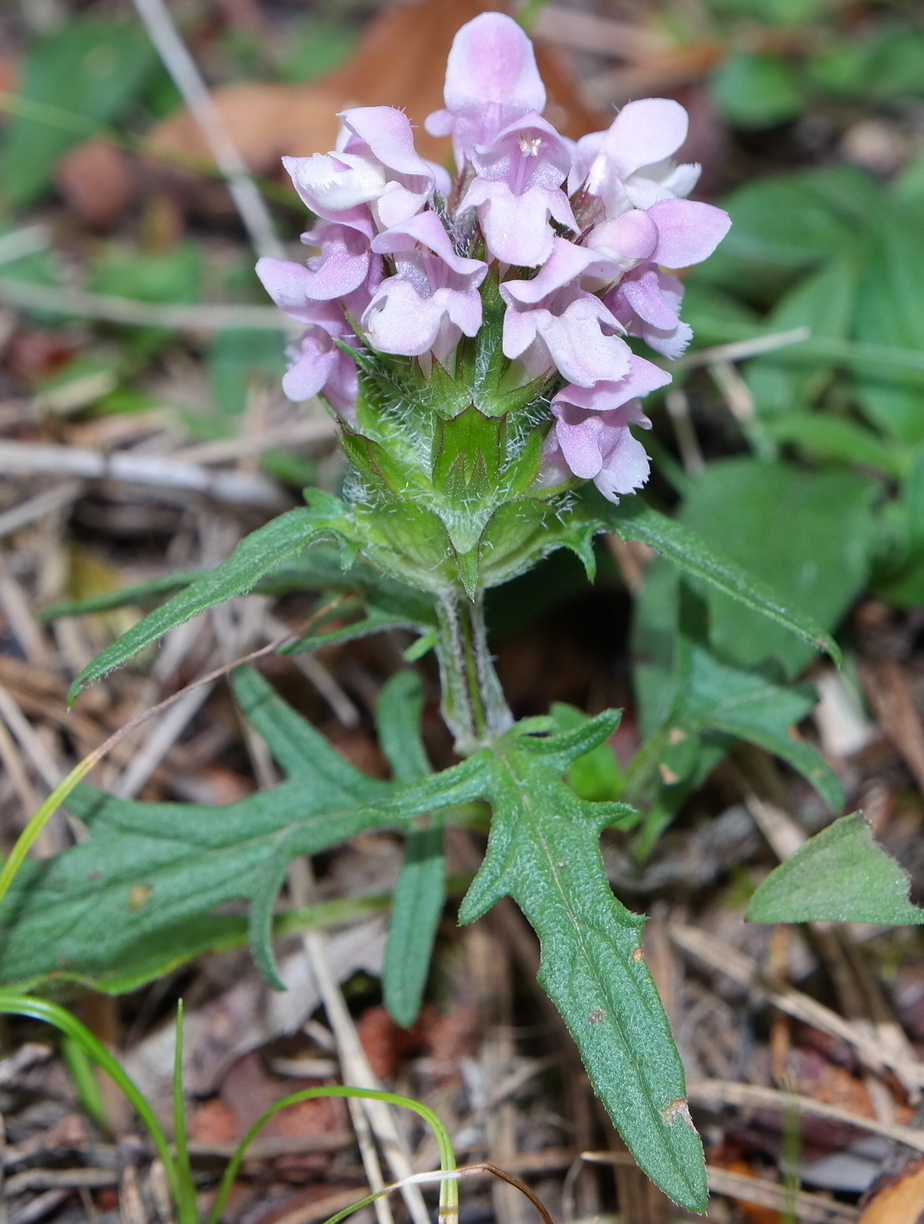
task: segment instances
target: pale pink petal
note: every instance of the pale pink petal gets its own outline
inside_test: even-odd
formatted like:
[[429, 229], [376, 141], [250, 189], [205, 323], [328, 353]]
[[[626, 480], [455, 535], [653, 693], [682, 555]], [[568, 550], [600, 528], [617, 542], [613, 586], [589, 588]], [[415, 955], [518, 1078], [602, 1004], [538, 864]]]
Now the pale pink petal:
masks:
[[500, 261], [522, 267], [535, 267], [547, 261], [552, 250], [554, 235], [548, 220], [550, 211], [546, 191], [532, 190], [520, 195], [513, 194], [506, 184], [477, 178], [465, 196], [465, 207], [478, 207], [480, 224], [490, 254]]
[[257, 263], [256, 272], [264, 287], [277, 306], [292, 318], [302, 322], [315, 322], [315, 303], [309, 298], [308, 291], [313, 276], [305, 266], [288, 261], [263, 256]]
[[642, 444], [625, 428], [615, 431], [605, 455], [601, 469], [594, 479], [595, 485], [607, 500], [618, 502], [618, 495], [633, 493], [647, 482], [650, 472], [650, 460]]
[[557, 413], [556, 436], [567, 464], [575, 475], [583, 479], [592, 479], [600, 472], [603, 465], [602, 437], [606, 429], [605, 423], [599, 416], [574, 413]]
[[623, 280], [617, 290], [634, 313], [646, 322], [661, 330], [671, 328], [677, 323], [677, 315], [665, 299], [661, 291], [656, 272], [650, 267], [640, 275], [631, 274]]
[[540, 323], [551, 317], [546, 311], [540, 310], [520, 311], [513, 309], [507, 309], [504, 319], [502, 341], [502, 350], [505, 356], [511, 359], [520, 357], [535, 340]]
[[414, 148], [413, 129], [405, 112], [386, 106], [353, 108], [339, 114], [347, 129], [367, 145], [376, 159], [385, 166], [399, 174], [431, 179], [431, 164], [421, 157]]
[[500, 288], [501, 295], [509, 304], [515, 301], [525, 305], [536, 303], [580, 276], [595, 260], [595, 253], [556, 236], [552, 244], [552, 252], [536, 276], [529, 280], [514, 280], [505, 282]]
[[688, 116], [684, 107], [672, 99], [650, 98], [631, 102], [622, 108], [605, 134], [600, 146], [600, 154], [610, 162], [622, 179], [626, 178], [642, 167], [655, 164], [669, 157], [678, 150], [686, 138], [688, 127]]
[[411, 250], [418, 243], [427, 247], [455, 272], [461, 275], [476, 276], [475, 286], [480, 285], [487, 272], [487, 265], [482, 261], [463, 257], [456, 254], [450, 238], [437, 214], [428, 209], [377, 236], [371, 243], [371, 250], [382, 253], [394, 253]]
[[599, 300], [589, 295], [584, 295], [569, 305], [560, 317], [549, 316], [547, 321], [538, 326], [558, 370], [568, 381], [587, 387], [598, 381], [617, 381], [628, 372], [632, 351], [620, 335], [611, 334], [617, 324], [610, 313]]
[[673, 378], [668, 372], [638, 356], [632, 355], [629, 360], [629, 372], [619, 381], [599, 381], [589, 387], [569, 385], [560, 390], [552, 401], [552, 405], [568, 403], [584, 409], [599, 412], [609, 412], [669, 384]]
[[372, 346], [382, 352], [415, 356], [421, 355], [429, 349], [438, 334], [444, 311], [433, 299], [421, 297], [408, 280], [398, 276], [389, 278], [382, 284], [362, 317], [361, 324]]
[[488, 12], [480, 15], [462, 27], [456, 35], [448, 59], [444, 95], [446, 107], [452, 112], [493, 103], [541, 113], [545, 105], [545, 90], [536, 65], [532, 43], [521, 28], [511, 17], [495, 12]]
[[590, 249], [613, 258], [639, 261], [649, 258], [657, 247], [659, 232], [657, 226], [649, 214], [634, 208], [618, 217], [607, 220], [595, 226], [584, 241]]
[[730, 228], [731, 220], [726, 212], [709, 204], [679, 199], [656, 202], [648, 211], [647, 216], [657, 227], [657, 245], [651, 257], [654, 262], [669, 268], [685, 268], [701, 262], [711, 255]]

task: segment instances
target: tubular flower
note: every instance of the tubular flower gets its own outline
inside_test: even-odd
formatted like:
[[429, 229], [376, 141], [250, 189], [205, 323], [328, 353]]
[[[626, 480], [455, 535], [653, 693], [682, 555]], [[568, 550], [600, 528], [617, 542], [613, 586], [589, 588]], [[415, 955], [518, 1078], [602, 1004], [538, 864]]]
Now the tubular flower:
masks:
[[[592, 480], [610, 501], [641, 487], [648, 475], [648, 458], [629, 426], [650, 427], [638, 399], [670, 382], [669, 373], [633, 354], [626, 337], [638, 337], [664, 358], [680, 357], [692, 334], [679, 315], [684, 286], [673, 272], [705, 260], [725, 234], [730, 221], [722, 210], [684, 198], [696, 183], [700, 167], [671, 161], [687, 137], [687, 111], [672, 99], [647, 99], [626, 104], [606, 131], [567, 141], [542, 115], [546, 95], [529, 40], [512, 18], [485, 12], [458, 31], [449, 57], [443, 108], [425, 121], [428, 132], [452, 137], [458, 180], [417, 154], [410, 123], [404, 113], [385, 106], [347, 109], [336, 151], [283, 161], [301, 197], [322, 221], [302, 239], [318, 251], [302, 264], [263, 258], [257, 271], [279, 308], [308, 327], [283, 383], [287, 394], [300, 400], [321, 393], [357, 433], [377, 437], [374, 413], [388, 412], [391, 424], [400, 419], [394, 395], [383, 386], [415, 386], [432, 417], [433, 441], [422, 448], [419, 418], [402, 453], [435, 456], [428, 479], [438, 480], [437, 418], [448, 420], [473, 406], [491, 419], [532, 393], [526, 427], [545, 436], [544, 460], [532, 477], [537, 497], [579, 479]], [[404, 490], [422, 487], [417, 480], [391, 477]], [[380, 392], [363, 391], [377, 377]], [[394, 471], [379, 460], [376, 472]]]
[[478, 288], [487, 274], [487, 265], [481, 260], [465, 258], [455, 254], [449, 236], [435, 212], [426, 211], [376, 237], [372, 243], [373, 251], [394, 255], [396, 274], [382, 282], [362, 317], [362, 323], [371, 344], [381, 352], [419, 356], [432, 349], [438, 361], [446, 360], [463, 334], [470, 337], [476, 335], [482, 322], [482, 303]]

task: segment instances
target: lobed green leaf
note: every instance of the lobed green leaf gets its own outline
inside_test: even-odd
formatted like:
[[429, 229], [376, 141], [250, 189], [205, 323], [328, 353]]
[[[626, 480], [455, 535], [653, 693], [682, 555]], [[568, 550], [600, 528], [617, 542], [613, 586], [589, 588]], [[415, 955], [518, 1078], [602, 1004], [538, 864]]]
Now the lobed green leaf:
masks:
[[561, 1012], [579, 1048], [594, 1087], [640, 1166], [674, 1200], [695, 1212], [706, 1209], [707, 1191], [702, 1148], [687, 1109], [683, 1070], [658, 993], [645, 963], [639, 940], [644, 919], [626, 910], [614, 897], [606, 878], [597, 842], [602, 825], [632, 818], [634, 813], [623, 805], [589, 803], [579, 798], [562, 779], [563, 769], [611, 730], [616, 720], [612, 711], [593, 721], [590, 737], [572, 733], [542, 739], [511, 733], [487, 756], [486, 783], [494, 813], [486, 860], [464, 900], [459, 919], [472, 922], [502, 896], [512, 895], [536, 931], [543, 949], [540, 981]]

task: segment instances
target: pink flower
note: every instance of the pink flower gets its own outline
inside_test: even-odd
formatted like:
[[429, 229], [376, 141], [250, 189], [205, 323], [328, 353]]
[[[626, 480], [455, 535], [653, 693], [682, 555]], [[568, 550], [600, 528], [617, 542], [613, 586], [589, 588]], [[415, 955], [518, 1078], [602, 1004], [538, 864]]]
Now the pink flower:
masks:
[[329, 220], [341, 219], [336, 214], [364, 205], [369, 206], [379, 228], [384, 229], [408, 219], [423, 208], [437, 192], [448, 195], [450, 180], [445, 170], [421, 158], [414, 148], [413, 132], [406, 114], [391, 107], [364, 107], [341, 112], [345, 133], [344, 145], [335, 152], [303, 158], [283, 158], [283, 162], [301, 197], [312, 211]]
[[603, 299], [628, 335], [643, 339], [653, 350], [672, 360], [679, 358], [685, 350], [692, 336], [692, 329], [678, 317], [684, 290], [682, 282], [647, 261], [625, 276], [618, 286]]
[[[440, 379], [472, 377], [509, 390], [536, 383], [522, 426], [546, 430], [548, 396], [555, 429], [547, 440], [542, 483], [591, 478], [611, 501], [639, 487], [648, 476], [648, 459], [628, 425], [649, 426], [638, 400], [670, 382], [667, 372], [633, 353], [625, 337], [638, 337], [668, 359], [681, 356], [692, 334], [679, 315], [684, 286], [671, 272], [705, 260], [726, 233], [730, 219], [718, 208], [686, 200], [700, 167], [672, 161], [687, 137], [687, 111], [672, 99], [648, 99], [627, 103], [606, 130], [571, 143], [540, 115], [547, 99], [529, 39], [510, 16], [485, 12], [458, 31], [446, 66], [445, 108], [427, 117], [431, 134], [452, 136], [459, 176], [453, 183], [446, 172], [418, 155], [408, 117], [391, 107], [358, 107], [345, 111], [336, 151], [284, 161], [303, 200], [322, 220], [303, 240], [319, 249], [304, 264], [263, 258], [257, 271], [278, 306], [308, 327], [283, 382], [288, 395], [300, 400], [319, 393], [353, 421], [360, 378], [393, 382], [399, 400], [417, 397], [422, 379], [431, 382], [423, 402], [431, 403]], [[448, 412], [467, 402], [468, 390], [449, 388]], [[454, 360], [464, 337], [473, 368]], [[363, 369], [358, 376], [350, 349]]]
[[471, 159], [477, 173], [457, 208], [460, 213], [469, 208], [477, 208], [481, 228], [490, 254], [502, 262], [528, 267], [544, 263], [551, 254], [554, 236], [549, 221], [550, 216], [567, 228], [576, 230], [576, 223], [568, 199], [561, 187], [570, 169], [571, 155], [568, 145], [549, 124], [536, 114], [530, 114], [505, 127], [490, 144], [473, 150]]
[[618, 380], [628, 372], [632, 353], [621, 336], [624, 329], [599, 298], [579, 287], [580, 276], [594, 261], [594, 253], [555, 236], [551, 255], [534, 279], [506, 281], [499, 289], [508, 306], [504, 320], [502, 346], [505, 357], [522, 359], [531, 378], [556, 368], [569, 382], [588, 387], [600, 380]]
[[669, 160], [686, 139], [688, 124], [687, 111], [672, 99], [645, 99], [631, 102], [622, 108], [607, 131], [588, 135], [579, 141], [569, 188], [574, 192], [583, 184], [589, 194], [601, 200], [606, 216], [617, 216], [631, 208], [646, 209], [658, 201], [687, 195], [699, 178], [700, 168], [697, 164], [676, 165]]
[[446, 109], [432, 113], [425, 122], [426, 131], [435, 136], [452, 135], [456, 163], [461, 173], [477, 147], [487, 146], [505, 129], [524, 115], [541, 113], [545, 105], [546, 93], [537, 69], [532, 44], [521, 28], [509, 16], [489, 12], [478, 16], [460, 29], [455, 37], [448, 61], [444, 95]]
[[[644, 448], [629, 431], [628, 424], [635, 424], [647, 429], [651, 428], [651, 422], [642, 412], [638, 400], [632, 400], [609, 411], [589, 410], [562, 399], [553, 403], [552, 410], [556, 420], [555, 441], [570, 471], [579, 477], [592, 480], [603, 495], [612, 502], [618, 502], [620, 495], [634, 492], [646, 483], [650, 470], [650, 462]], [[553, 455], [547, 455], [547, 461], [555, 462]]]
[[373, 251], [395, 255], [396, 274], [381, 283], [360, 320], [371, 344], [382, 352], [418, 356], [432, 349], [437, 360], [444, 364], [462, 334], [474, 337], [482, 322], [482, 304], [478, 289], [488, 271], [485, 262], [456, 255], [448, 235], [437, 215], [431, 211], [426, 211], [378, 236], [372, 243]]

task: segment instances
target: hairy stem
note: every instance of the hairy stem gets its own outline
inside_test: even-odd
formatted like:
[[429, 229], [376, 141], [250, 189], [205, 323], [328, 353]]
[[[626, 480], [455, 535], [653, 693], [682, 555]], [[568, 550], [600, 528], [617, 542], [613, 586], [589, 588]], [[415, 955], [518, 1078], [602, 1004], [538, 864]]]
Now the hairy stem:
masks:
[[482, 595], [475, 599], [448, 597], [439, 601], [439, 642], [437, 648], [440, 666], [443, 695], [443, 715], [455, 738], [455, 749], [462, 755], [469, 755], [509, 729], [513, 723], [488, 647]]

